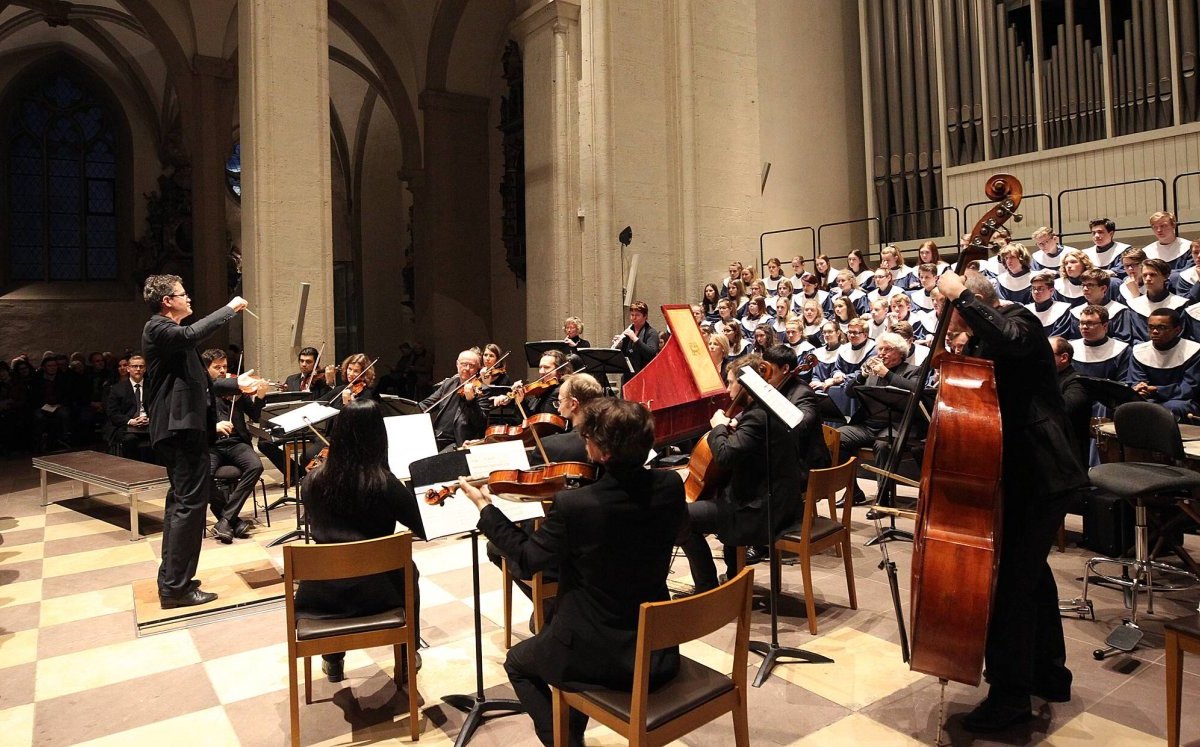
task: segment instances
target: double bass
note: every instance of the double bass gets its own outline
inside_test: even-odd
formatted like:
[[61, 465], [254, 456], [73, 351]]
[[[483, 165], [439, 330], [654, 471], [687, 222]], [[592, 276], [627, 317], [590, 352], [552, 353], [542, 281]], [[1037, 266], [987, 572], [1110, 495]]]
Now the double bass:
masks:
[[[938, 367], [940, 383], [929, 426], [920, 480], [911, 582], [911, 670], [974, 686], [980, 682], [999, 561], [1001, 506], [1002, 425], [993, 362], [945, 352], [945, 340], [953, 310], [947, 304], [939, 317], [930, 355], [921, 368], [920, 380], [926, 381], [931, 364]], [[986, 259], [992, 234], [1010, 218], [1021, 219], [1016, 212], [1022, 197], [1021, 183], [1010, 174], [997, 174], [989, 178], [984, 193], [996, 203], [975, 226], [954, 270], [963, 275], [971, 263]], [[915, 397], [898, 429], [897, 443], [904, 443], [916, 405]], [[893, 473], [903, 449], [893, 448], [887, 471]], [[900, 614], [903, 650], [909, 651]], [[890, 476], [885, 474], [880, 493]]]

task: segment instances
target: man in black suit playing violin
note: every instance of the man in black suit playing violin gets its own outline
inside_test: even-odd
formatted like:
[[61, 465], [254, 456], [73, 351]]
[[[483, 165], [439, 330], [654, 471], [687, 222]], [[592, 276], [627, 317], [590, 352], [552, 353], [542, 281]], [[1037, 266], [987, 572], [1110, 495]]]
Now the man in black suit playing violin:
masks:
[[1072, 674], [1065, 664], [1066, 652], [1059, 612], [1057, 586], [1046, 558], [1066, 511], [1078, 491], [1089, 484], [1070, 439], [1051, 346], [1039, 320], [1022, 305], [1000, 306], [993, 285], [981, 273], [970, 271], [965, 278], [948, 271], [939, 278], [938, 287], [952, 305], [951, 333], [964, 332], [970, 335], [963, 354], [993, 361], [1003, 434], [1002, 477], [1003, 507], [999, 567], [985, 650], [986, 676], [990, 685], [988, 697], [963, 720], [963, 727], [974, 732], [999, 731], [1032, 718], [1030, 695], [1055, 703], [1071, 699]]
[[421, 411], [430, 413], [437, 447], [443, 451], [460, 446], [467, 440], [481, 438], [484, 433], [486, 417], [473, 386], [463, 386], [476, 377], [482, 364], [482, 355], [475, 348], [461, 351], [456, 362], [457, 374], [443, 380], [427, 398], [420, 403]]

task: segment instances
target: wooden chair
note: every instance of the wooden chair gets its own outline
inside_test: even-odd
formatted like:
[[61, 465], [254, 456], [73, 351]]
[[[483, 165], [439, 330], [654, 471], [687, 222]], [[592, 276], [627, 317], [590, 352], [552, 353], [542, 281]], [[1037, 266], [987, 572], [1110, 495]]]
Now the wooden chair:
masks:
[[835, 428], [822, 424], [822, 433], [824, 441], [829, 452], [832, 466], [840, 463], [840, 432]]
[[1200, 613], [1165, 623], [1167, 714], [1167, 747], [1178, 747], [1180, 743], [1180, 734], [1183, 676], [1183, 653], [1200, 654]]
[[[725, 713], [733, 713], [735, 745], [749, 747], [747, 703], [748, 648], [753, 569], [743, 569], [734, 579], [707, 592], [673, 601], [642, 604], [632, 692], [605, 690], [566, 692], [553, 687], [555, 747], [564, 747], [568, 744], [569, 708], [575, 708], [624, 736], [632, 747], [647, 747], [666, 744]], [[732, 675], [724, 675], [682, 655], [679, 673], [674, 679], [650, 693], [649, 684], [651, 652], [703, 637], [735, 620], [737, 624]]]
[[[408, 612], [415, 609], [411, 532], [376, 539], [338, 544], [319, 544], [285, 545], [283, 549], [289, 673], [289, 697], [292, 745], [298, 746], [300, 721], [298, 693], [297, 658], [304, 658], [305, 703], [312, 704], [311, 656], [388, 645], [394, 646], [395, 678], [399, 688], [405, 661], [407, 663], [410, 736], [415, 741], [419, 739], [418, 695], [416, 681], [416, 651], [418, 642]], [[403, 569], [405, 585], [405, 606], [364, 617], [329, 619], [297, 619], [295, 607], [296, 583], [300, 581], [320, 581], [352, 578], [388, 572]]]
[[[811, 634], [817, 634], [815, 603], [812, 591], [811, 557], [829, 548], [839, 548], [845, 569], [850, 609], [858, 609], [852, 561], [850, 524], [852, 501], [844, 501], [840, 520], [836, 519], [835, 497], [838, 491], [845, 489], [852, 492], [857, 468], [857, 459], [852, 457], [843, 464], [832, 468], [810, 470], [807, 491], [801, 521], [781, 534], [775, 541], [771, 557], [772, 565], [778, 564], [782, 552], [786, 551], [798, 554], [802, 572], [807, 617]], [[824, 500], [829, 504], [831, 518], [820, 515], [816, 507]]]

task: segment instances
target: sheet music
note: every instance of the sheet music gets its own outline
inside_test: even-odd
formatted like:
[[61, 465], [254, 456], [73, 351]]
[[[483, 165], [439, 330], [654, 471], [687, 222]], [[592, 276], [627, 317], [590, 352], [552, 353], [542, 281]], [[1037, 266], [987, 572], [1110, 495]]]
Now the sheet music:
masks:
[[280, 415], [267, 421], [268, 426], [282, 428], [288, 434], [308, 427], [310, 423], [314, 425], [329, 419], [339, 414], [339, 411], [320, 402], [311, 402], [304, 406]]
[[410, 466], [413, 461], [434, 455], [438, 452], [430, 416], [424, 412], [420, 414], [384, 417], [384, 422], [388, 440], [388, 457], [389, 467], [394, 475], [402, 481], [410, 478]]
[[754, 397], [770, 411], [780, 417], [789, 429], [793, 429], [803, 421], [803, 413], [774, 387], [767, 382], [750, 366], [744, 366], [739, 370], [738, 379], [741, 384], [750, 390]]
[[[435, 484], [415, 487], [415, 491], [426, 534], [428, 540], [472, 531], [478, 523], [479, 512], [459, 489], [440, 506], [425, 504], [424, 497], [427, 491], [451, 483], [443, 482]], [[492, 471], [503, 469], [529, 469], [528, 456], [520, 440], [473, 447], [467, 451], [466, 456], [472, 477], [485, 477]], [[515, 501], [496, 499], [492, 503], [513, 522], [545, 516], [540, 501]]]

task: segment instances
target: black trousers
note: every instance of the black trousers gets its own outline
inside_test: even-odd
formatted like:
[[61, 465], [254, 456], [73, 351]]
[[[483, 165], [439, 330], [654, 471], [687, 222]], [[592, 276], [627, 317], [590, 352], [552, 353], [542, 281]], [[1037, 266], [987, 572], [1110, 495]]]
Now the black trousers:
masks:
[[1066, 654], [1055, 579], [1046, 559], [1068, 508], [1075, 496], [1074, 491], [1051, 496], [1006, 496], [998, 577], [985, 654], [988, 679], [993, 695], [1026, 699], [1036, 689], [1051, 689], [1070, 685], [1072, 675], [1065, 665]]
[[119, 456], [145, 462], [154, 462], [154, 453], [150, 446], [149, 435], [145, 432], [133, 432], [122, 430], [113, 436], [113, 443], [117, 448]]
[[[552, 641], [545, 635], [540, 634], [514, 645], [507, 654], [504, 667], [518, 699], [533, 722], [536, 735], [543, 745], [553, 747], [553, 702], [548, 677], [553, 676], [544, 671], [556, 657], [548, 655], [542, 650], [547, 644], [553, 647], [558, 645], [556, 641]], [[574, 709], [570, 709], [569, 744], [573, 747], [582, 747], [584, 734], [588, 721], [588, 716]]]
[[211, 491], [210, 506], [215, 517], [232, 525], [237, 523], [240, 511], [253, 492], [263, 472], [261, 460], [251, 445], [231, 439], [223, 439], [210, 448], [210, 467], [214, 472], [219, 466], [231, 465], [241, 470], [241, 477], [229, 492], [228, 497], [218, 488]]
[[180, 596], [190, 588], [196, 570], [206, 522], [205, 513], [213, 489], [207, 437], [203, 431], [183, 431], [156, 443], [154, 448], [160, 463], [166, 467], [170, 484], [166, 499], [163, 533], [162, 558], [158, 575], [158, 589], [160, 596]]
[[[689, 522], [686, 535], [680, 538], [680, 546], [688, 560], [696, 590], [703, 591], [714, 589], [718, 584], [717, 572], [711, 550], [704, 535], [719, 532], [719, 508], [714, 500], [700, 500], [687, 504]], [[723, 546], [727, 569], [727, 579], [736, 575], [730, 561], [736, 557], [736, 546]]]

